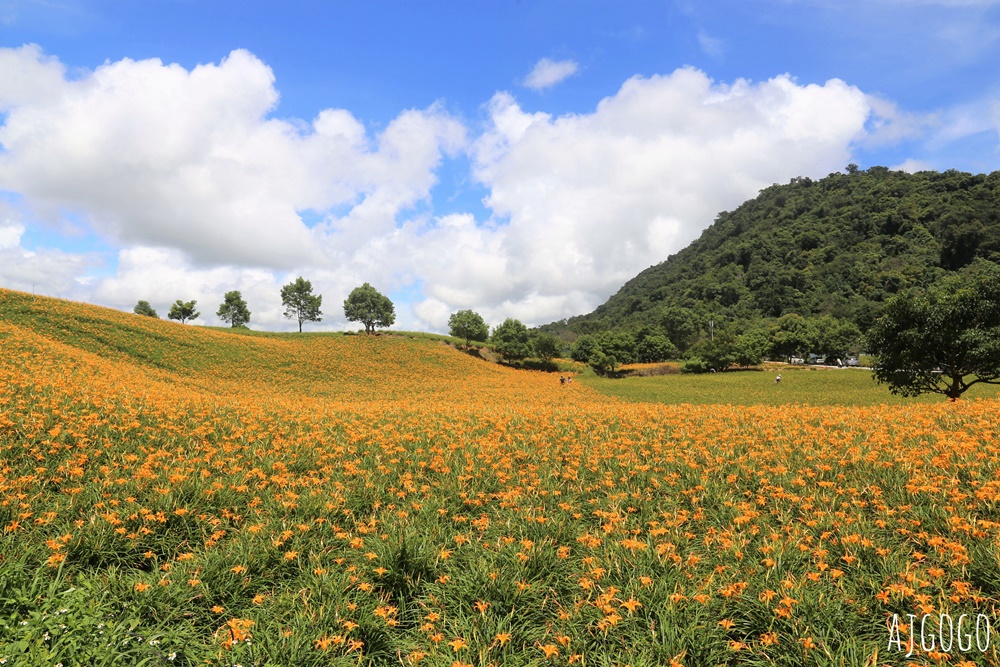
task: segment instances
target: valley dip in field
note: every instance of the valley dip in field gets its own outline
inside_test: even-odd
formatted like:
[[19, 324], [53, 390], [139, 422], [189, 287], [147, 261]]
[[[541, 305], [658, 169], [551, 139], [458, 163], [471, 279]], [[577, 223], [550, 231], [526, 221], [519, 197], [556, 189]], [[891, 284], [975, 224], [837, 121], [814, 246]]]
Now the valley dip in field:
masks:
[[[906, 657], [910, 657], [918, 648], [926, 652], [935, 651], [948, 654], [955, 652], [966, 653], [977, 651], [984, 653], [990, 648], [992, 627], [990, 617], [984, 614], [963, 614], [954, 620], [947, 612], [935, 615], [926, 614], [920, 617], [914, 614], [904, 615], [908, 622], [908, 635], [905, 630], [906, 620], [903, 621], [905, 631], [901, 632], [899, 614], [894, 614], [886, 621], [889, 634], [888, 651], [906, 652]], [[904, 633], [908, 639], [903, 638]]]

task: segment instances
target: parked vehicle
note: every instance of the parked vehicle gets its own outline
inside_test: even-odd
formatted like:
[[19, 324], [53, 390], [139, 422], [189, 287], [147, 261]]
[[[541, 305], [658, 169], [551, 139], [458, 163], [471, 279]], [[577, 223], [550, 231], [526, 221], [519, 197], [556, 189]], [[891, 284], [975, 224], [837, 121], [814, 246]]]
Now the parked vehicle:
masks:
[[849, 367], [859, 367], [860, 365], [859, 359], [856, 357], [850, 356], [845, 359], [845, 365]]

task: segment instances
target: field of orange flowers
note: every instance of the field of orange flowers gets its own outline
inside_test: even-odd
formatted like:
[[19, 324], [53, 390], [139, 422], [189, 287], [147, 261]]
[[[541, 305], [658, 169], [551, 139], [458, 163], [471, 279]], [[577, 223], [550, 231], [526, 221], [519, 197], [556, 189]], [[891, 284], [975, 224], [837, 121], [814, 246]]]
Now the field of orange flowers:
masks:
[[[1000, 403], [989, 401], [866, 407], [637, 405], [601, 396], [581, 384], [560, 385], [557, 376], [498, 367], [434, 341], [339, 335], [249, 335], [184, 326], [87, 306], [0, 290], [0, 664], [11, 665], [705, 665], [998, 665], [994, 637], [942, 646], [937, 620], [971, 618], [1000, 630]], [[935, 625], [910, 643], [910, 615], [932, 617]]]

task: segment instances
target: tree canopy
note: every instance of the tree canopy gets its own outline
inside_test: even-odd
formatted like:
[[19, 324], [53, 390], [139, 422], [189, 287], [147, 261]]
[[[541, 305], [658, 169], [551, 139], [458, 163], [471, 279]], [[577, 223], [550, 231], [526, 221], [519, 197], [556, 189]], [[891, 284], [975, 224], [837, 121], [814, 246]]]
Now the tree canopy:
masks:
[[876, 381], [888, 385], [891, 393], [914, 397], [923, 393], [940, 393], [955, 401], [970, 387], [978, 383], [1000, 384], [1000, 269], [983, 262], [929, 290], [907, 292], [892, 299], [867, 335], [868, 351], [874, 356], [873, 370]]
[[395, 311], [392, 301], [366, 282], [361, 286], [356, 288], [352, 291], [344, 302], [344, 310], [345, 316], [349, 321], [360, 322], [364, 324], [366, 333], [371, 334], [378, 328], [384, 328], [392, 326], [395, 321]]
[[503, 358], [508, 361], [520, 360], [529, 357], [532, 352], [529, 333], [526, 326], [517, 319], [509, 318], [495, 328], [491, 336], [491, 340], [494, 344], [494, 350]]
[[159, 317], [155, 309], [151, 306], [149, 302], [145, 300], [139, 300], [133, 310], [134, 313], [140, 315], [155, 318]]
[[549, 362], [553, 359], [560, 356], [563, 348], [563, 342], [555, 336], [545, 333], [537, 333], [532, 340], [532, 348], [535, 356], [539, 359], [545, 362]]
[[322, 320], [321, 315], [322, 295], [316, 295], [312, 293], [313, 288], [311, 282], [299, 276], [296, 280], [283, 286], [280, 293], [283, 305], [285, 309], [284, 314], [286, 318], [297, 320], [300, 334], [304, 322], [317, 322]]
[[485, 342], [489, 336], [489, 327], [482, 317], [477, 313], [471, 310], [460, 310], [449, 317], [449, 325], [450, 335], [459, 338], [465, 339], [467, 347], [472, 341]]
[[223, 321], [230, 324], [233, 328], [244, 327], [250, 320], [251, 313], [246, 302], [242, 297], [240, 291], [235, 290], [226, 293], [224, 299], [217, 312], [217, 316]]
[[186, 302], [178, 299], [171, 307], [168, 313], [168, 319], [177, 320], [183, 324], [190, 320], [196, 319], [201, 314], [195, 308], [197, 301], [193, 300]]

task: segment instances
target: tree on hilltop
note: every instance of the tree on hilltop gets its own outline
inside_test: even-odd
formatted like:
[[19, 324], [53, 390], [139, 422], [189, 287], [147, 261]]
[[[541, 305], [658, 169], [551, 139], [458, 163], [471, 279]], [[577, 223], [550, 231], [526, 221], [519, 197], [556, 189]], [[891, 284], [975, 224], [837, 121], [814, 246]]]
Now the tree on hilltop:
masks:
[[146, 316], [159, 319], [159, 317], [155, 309], [151, 306], [149, 302], [145, 300], [139, 300], [133, 310], [134, 313], [138, 315]]
[[249, 322], [251, 314], [248, 308], [247, 302], [242, 298], [240, 291], [236, 290], [225, 293], [224, 300], [217, 311], [217, 315], [223, 322], [230, 323], [233, 328], [244, 327]]
[[477, 313], [471, 310], [460, 310], [450, 316], [449, 321], [450, 335], [459, 338], [465, 339], [467, 348], [472, 341], [485, 342], [489, 336], [489, 327], [482, 317]]
[[200, 313], [195, 310], [196, 300], [185, 302], [179, 299], [171, 306], [168, 316], [169, 319], [180, 321], [182, 324], [199, 317]]
[[532, 352], [529, 333], [526, 326], [517, 319], [509, 318], [495, 328], [492, 334], [491, 339], [494, 344], [494, 350], [507, 361], [519, 360], [530, 356]]
[[563, 346], [563, 342], [552, 334], [541, 333], [536, 335], [532, 341], [533, 352], [537, 358], [545, 362], [550, 362], [561, 355]]
[[301, 334], [303, 323], [309, 321], [319, 322], [322, 314], [320, 310], [322, 302], [322, 295], [313, 295], [311, 282], [300, 277], [281, 288], [281, 295], [282, 303], [285, 308], [284, 317], [298, 321], [299, 330]]
[[395, 321], [395, 313], [394, 306], [391, 300], [366, 282], [352, 291], [344, 302], [344, 309], [346, 320], [364, 323], [366, 333], [373, 334], [376, 328], [385, 328], [393, 325]]

